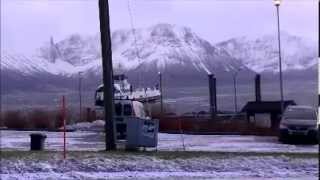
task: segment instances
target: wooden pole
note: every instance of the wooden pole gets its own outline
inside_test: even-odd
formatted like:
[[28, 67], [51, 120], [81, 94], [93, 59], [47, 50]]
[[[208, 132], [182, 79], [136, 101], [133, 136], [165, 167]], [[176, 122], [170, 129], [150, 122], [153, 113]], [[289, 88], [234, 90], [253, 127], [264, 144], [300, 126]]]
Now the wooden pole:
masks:
[[114, 125], [113, 121], [114, 107], [114, 90], [113, 79], [112, 58], [111, 41], [110, 32], [109, 11], [109, 7], [108, 0], [99, 0], [99, 9], [100, 25], [102, 56], [103, 79], [103, 83], [104, 85], [103, 89], [105, 120], [105, 133], [106, 151], [111, 150], [115, 150], [116, 148], [114, 136]]

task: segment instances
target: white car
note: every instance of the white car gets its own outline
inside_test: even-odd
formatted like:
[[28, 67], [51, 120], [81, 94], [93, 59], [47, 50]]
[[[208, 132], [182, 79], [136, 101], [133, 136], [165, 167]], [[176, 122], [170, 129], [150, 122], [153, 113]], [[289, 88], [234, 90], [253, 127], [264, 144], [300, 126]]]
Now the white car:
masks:
[[317, 112], [315, 108], [308, 106], [288, 106], [283, 115], [281, 120], [279, 130], [280, 128], [279, 139], [279, 140], [283, 142], [287, 141], [290, 137], [295, 136], [303, 136], [307, 138], [309, 140], [318, 142], [319, 138], [318, 137], [319, 122], [317, 116]]

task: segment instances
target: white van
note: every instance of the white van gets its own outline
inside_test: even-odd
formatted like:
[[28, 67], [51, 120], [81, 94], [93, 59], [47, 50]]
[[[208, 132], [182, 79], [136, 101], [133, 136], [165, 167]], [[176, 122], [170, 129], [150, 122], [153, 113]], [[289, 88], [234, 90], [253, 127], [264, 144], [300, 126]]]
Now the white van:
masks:
[[304, 136], [308, 138], [309, 140], [313, 140], [318, 141], [318, 134], [319, 122], [317, 116], [317, 112], [315, 108], [308, 106], [300, 106], [296, 105], [298, 106], [288, 106], [283, 115], [281, 120], [279, 130], [280, 128], [279, 139], [279, 140], [283, 142], [288, 140], [290, 137], [295, 136]]

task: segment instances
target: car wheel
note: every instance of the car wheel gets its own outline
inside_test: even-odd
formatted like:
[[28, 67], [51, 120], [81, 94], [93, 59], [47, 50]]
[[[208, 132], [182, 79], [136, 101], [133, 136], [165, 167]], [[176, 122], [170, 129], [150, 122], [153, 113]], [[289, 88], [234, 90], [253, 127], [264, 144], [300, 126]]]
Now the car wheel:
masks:
[[288, 143], [288, 139], [289, 139], [288, 135], [284, 133], [280, 133], [279, 137], [278, 138], [279, 141], [283, 143]]
[[319, 137], [317, 136], [316, 135], [313, 139], [313, 143], [315, 144], [319, 144]]

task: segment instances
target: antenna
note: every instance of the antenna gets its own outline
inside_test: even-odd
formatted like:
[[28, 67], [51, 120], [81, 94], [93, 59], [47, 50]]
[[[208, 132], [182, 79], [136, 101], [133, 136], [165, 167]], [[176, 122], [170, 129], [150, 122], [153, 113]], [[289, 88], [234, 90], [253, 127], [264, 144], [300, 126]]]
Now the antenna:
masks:
[[[137, 41], [136, 30], [134, 26], [133, 13], [131, 4], [130, 0], [127, 0], [127, 6], [130, 18], [130, 23], [132, 32], [134, 39], [134, 44], [136, 56], [138, 59], [139, 64], [138, 67], [139, 68], [141, 64], [141, 60], [139, 52], [138, 44]], [[141, 82], [143, 77], [140, 71], [138, 73], [138, 84], [141, 86], [142, 83]]]

